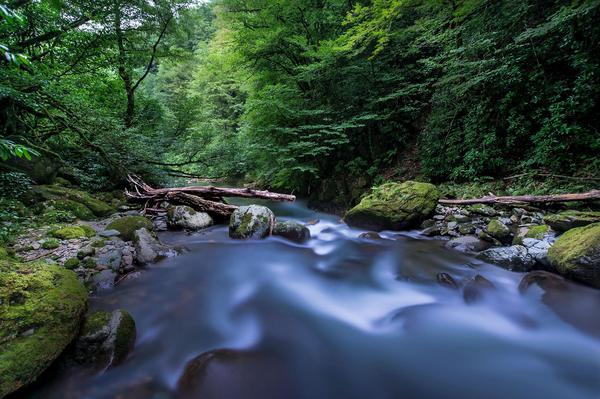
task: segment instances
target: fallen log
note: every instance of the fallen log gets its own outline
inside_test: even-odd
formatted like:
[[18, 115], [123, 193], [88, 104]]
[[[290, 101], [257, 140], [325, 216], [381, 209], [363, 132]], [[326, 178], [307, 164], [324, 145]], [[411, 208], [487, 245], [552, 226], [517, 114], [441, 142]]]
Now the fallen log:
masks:
[[219, 219], [228, 219], [237, 208], [236, 206], [224, 203], [223, 197], [232, 197], [266, 199], [273, 201], [294, 201], [296, 197], [292, 195], [274, 193], [267, 191], [262, 191], [249, 189], [229, 188], [221, 188], [209, 186], [165, 188], [159, 189], [154, 188], [147, 184], [137, 176], [129, 175], [128, 180], [132, 190], [125, 190], [125, 194], [128, 200], [145, 204], [144, 209], [145, 213], [162, 213], [165, 211], [158, 205], [162, 202], [168, 202], [174, 205], [187, 205], [200, 212], [205, 212]]
[[457, 200], [443, 199], [439, 200], [439, 203], [443, 205], [462, 205], [485, 204], [494, 204], [515, 205], [527, 203], [554, 203], [579, 201], [583, 202], [600, 200], [600, 190], [592, 190], [592, 191], [585, 193], [550, 195], [541, 195], [537, 196], [533, 195], [515, 196], [496, 196], [492, 195], [480, 198], [474, 199]]

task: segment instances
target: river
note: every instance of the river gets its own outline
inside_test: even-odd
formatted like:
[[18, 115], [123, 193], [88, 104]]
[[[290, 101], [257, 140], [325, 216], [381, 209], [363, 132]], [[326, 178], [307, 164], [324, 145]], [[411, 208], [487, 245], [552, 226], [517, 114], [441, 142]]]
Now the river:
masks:
[[[574, 285], [550, 307], [543, 290], [535, 286], [522, 295], [517, 288], [524, 274], [510, 272], [445, 248], [444, 241], [423, 239], [415, 233], [383, 233], [385, 240], [359, 239], [361, 231], [348, 228], [334, 216], [310, 211], [301, 201], [293, 204], [268, 204], [279, 217], [307, 222], [319, 220], [310, 226], [313, 239], [304, 246], [273, 237], [262, 241], [233, 241], [227, 237], [227, 226], [217, 226], [195, 234], [167, 232], [160, 235], [163, 241], [186, 248], [184, 254], [149, 267], [138, 277], [90, 300], [92, 310], [127, 309], [137, 322], [138, 340], [127, 363], [93, 376], [74, 370], [52, 376], [27, 395], [33, 398], [89, 398], [166, 399], [191, 397], [205, 399], [368, 399], [435, 399], [450, 398], [473, 399], [596, 399], [600, 398], [600, 310], [597, 291]], [[191, 395], [178, 390], [178, 382], [188, 362], [200, 354], [220, 348], [234, 351], [216, 351]], [[436, 281], [438, 273], [448, 273], [461, 283], [480, 274], [495, 285], [473, 301], [465, 301], [462, 289], [447, 288]]]

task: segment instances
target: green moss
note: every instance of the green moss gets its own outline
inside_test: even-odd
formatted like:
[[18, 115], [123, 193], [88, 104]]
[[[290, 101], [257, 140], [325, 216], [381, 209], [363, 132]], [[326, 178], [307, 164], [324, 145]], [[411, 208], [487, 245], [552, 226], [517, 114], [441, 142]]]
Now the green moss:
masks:
[[85, 230], [78, 226], [67, 226], [50, 232], [50, 235], [56, 238], [67, 240], [81, 238], [86, 237], [86, 233]]
[[80, 260], [77, 258], [70, 258], [64, 263], [64, 267], [67, 269], [71, 270], [77, 268], [79, 265], [80, 264]]
[[43, 249], [50, 250], [58, 248], [61, 245], [59, 240], [55, 238], [50, 238], [44, 241], [43, 241], [41, 245]]
[[51, 202], [51, 204], [54, 209], [69, 212], [79, 219], [84, 220], [93, 220], [95, 217], [94, 213], [86, 206], [84, 204], [67, 199], [56, 199]]
[[1, 247], [0, 248], [0, 262], [2, 261], [6, 261], [10, 259], [10, 257], [7, 250], [5, 248]]
[[95, 229], [88, 225], [83, 224], [77, 226], [82, 229], [85, 233], [85, 235], [86, 237], [91, 238], [95, 237], [97, 233], [96, 233]]
[[544, 218], [544, 222], [557, 231], [566, 231], [576, 227], [582, 227], [594, 223], [600, 222], [600, 212], [590, 212], [571, 210], [552, 215], [546, 215]]
[[107, 241], [106, 239], [102, 238], [100, 239], [99, 239], [92, 241], [91, 246], [94, 248], [101, 248], [105, 246]]
[[123, 362], [131, 350], [135, 342], [136, 336], [136, 327], [134, 319], [129, 313], [124, 310], [120, 310], [119, 313], [121, 319], [116, 332], [114, 356], [112, 364], [116, 365]]
[[111, 312], [99, 311], [92, 314], [86, 317], [81, 330], [81, 336], [93, 335], [105, 328], [106, 328], [111, 318]]
[[38, 263], [24, 264], [2, 260], [0, 267], [0, 398], [35, 380], [60, 354], [76, 335], [81, 317], [85, 310], [87, 302], [86, 290], [79, 282], [75, 274], [61, 267]]
[[345, 219], [348, 224], [353, 226], [381, 230], [385, 229], [398, 230], [414, 227], [433, 213], [439, 199], [440, 195], [436, 187], [430, 184], [409, 181], [402, 183], [387, 183], [373, 189], [372, 193], [362, 199], [360, 203], [346, 214]]
[[550, 229], [551, 228], [547, 225], [540, 225], [536, 226], [532, 226], [527, 232], [524, 237], [525, 238], [531, 238], [539, 240], [542, 240], [548, 233]]
[[88, 193], [75, 189], [53, 185], [46, 186], [37, 186], [33, 188], [34, 195], [38, 196], [45, 200], [70, 200], [82, 204], [90, 210], [95, 216], [102, 217], [115, 212], [114, 208], [104, 202], [93, 197]]
[[152, 222], [148, 219], [142, 216], [128, 216], [121, 218], [117, 219], [110, 223], [106, 228], [108, 230], [115, 230], [119, 231], [121, 238], [126, 241], [132, 241], [133, 239], [134, 232], [142, 228], [145, 228], [150, 231], [154, 230]]
[[95, 259], [90, 257], [90, 258], [85, 259], [82, 263], [82, 265], [84, 268], [91, 269], [95, 268], [97, 264]]
[[[558, 238], [549, 251], [548, 258], [554, 267], [560, 272], [567, 275], [571, 272], [575, 272], [579, 269], [587, 267], [584, 265], [593, 257], [600, 258], [600, 223], [597, 223], [573, 229], [568, 231]], [[600, 272], [597, 277], [600, 278]], [[589, 266], [594, 267], [591, 263]], [[600, 265], [596, 265], [597, 269]]]
[[503, 238], [507, 237], [510, 233], [510, 231], [507, 226], [506, 226], [498, 220], [494, 219], [489, 222], [489, 223], [486, 228], [487, 233], [493, 237], [498, 238]]

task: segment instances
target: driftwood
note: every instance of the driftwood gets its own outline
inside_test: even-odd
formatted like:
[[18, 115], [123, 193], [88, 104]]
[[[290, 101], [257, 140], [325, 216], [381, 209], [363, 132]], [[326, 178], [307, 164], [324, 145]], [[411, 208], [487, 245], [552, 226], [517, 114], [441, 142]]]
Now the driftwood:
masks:
[[132, 190], [124, 190], [129, 201], [144, 203], [145, 205], [144, 209], [145, 213], [163, 213], [166, 211], [158, 206], [162, 202], [168, 202], [175, 205], [187, 205], [198, 211], [207, 213], [220, 219], [228, 218], [238, 208], [236, 206], [224, 203], [223, 197], [255, 198], [276, 201], [293, 201], [297, 198], [292, 195], [281, 194], [244, 188], [224, 188], [209, 186], [201, 186], [166, 188], [157, 189], [150, 186], [137, 176], [129, 175], [128, 180]]
[[442, 199], [438, 202], [443, 205], [461, 205], [484, 204], [506, 204], [504, 205], [531, 203], [537, 203], [541, 204], [546, 203], [572, 202], [575, 201], [593, 201], [600, 200], [600, 190], [593, 190], [587, 193], [571, 194], [549, 195], [543, 195], [537, 196], [533, 195], [515, 196], [496, 196], [492, 195], [477, 199], [455, 200]]

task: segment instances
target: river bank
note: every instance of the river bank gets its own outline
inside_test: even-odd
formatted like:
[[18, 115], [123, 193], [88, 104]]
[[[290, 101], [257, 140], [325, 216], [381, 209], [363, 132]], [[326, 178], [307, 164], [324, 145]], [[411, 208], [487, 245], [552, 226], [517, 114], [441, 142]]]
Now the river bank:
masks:
[[[401, 283], [420, 291], [422, 286], [427, 288], [420, 295], [439, 290], [430, 284], [457, 292], [441, 302], [459, 300], [464, 304], [484, 303], [488, 306], [487, 297], [500, 290], [503, 300], [514, 301], [518, 290], [524, 295], [536, 286], [553, 298], [561, 291], [567, 303], [548, 302], [562, 320], [593, 336], [598, 334], [595, 322], [587, 323], [574, 298], [588, 298], [594, 303], [597, 299], [596, 291], [574, 285], [557, 275], [538, 270], [552, 270], [545, 254], [565, 227], [582, 228], [580, 219], [558, 217], [538, 209], [499, 209], [477, 206], [467, 208], [434, 206], [412, 222], [417, 229], [403, 235], [393, 231], [374, 232], [369, 229], [350, 229], [337, 217], [308, 210], [301, 205], [276, 204], [253, 201], [238, 204], [263, 203], [275, 212], [261, 207], [245, 208], [231, 228], [213, 226], [209, 218], [182, 207], [150, 221], [140, 216], [140, 210], [113, 199], [104, 217], [94, 220], [38, 227], [16, 240], [12, 250], [19, 258], [4, 262], [20, 270], [24, 267], [35, 274], [47, 267], [72, 268], [91, 296], [91, 313], [81, 321], [82, 331], [76, 341], [76, 350], [68, 352], [59, 362], [70, 372], [57, 378], [57, 383], [69, 381], [83, 369], [90, 382], [104, 375], [96, 371], [128, 364], [146, 370], [153, 367], [128, 358], [134, 343], [137, 325], [138, 344], [143, 346], [154, 328], [155, 319], [139, 309], [137, 301], [147, 300], [161, 308], [157, 299], [174, 294], [156, 287], [149, 294], [148, 279], [158, 278], [163, 283], [174, 278], [167, 286], [187, 292], [207, 277], [194, 273], [188, 276], [189, 282], [172, 273], [187, 265], [196, 264], [215, 273], [213, 262], [238, 274], [246, 261], [253, 264], [252, 271], [266, 263], [268, 271], [260, 272], [268, 281], [279, 265], [290, 272], [291, 263], [302, 264], [325, 277], [349, 282], [355, 280], [365, 284], [373, 278], [372, 272], [393, 272], [385, 286]], [[134, 389], [146, 392], [155, 390], [168, 392], [207, 389], [203, 384], [183, 382], [184, 369], [190, 359], [178, 357], [177, 365], [169, 375]], [[387, 320], [399, 298], [376, 292], [394, 305], [383, 313], [385, 306], [361, 321], [359, 315], [337, 313], [342, 309], [326, 311], [329, 316], [351, 324], [358, 323], [370, 331], [381, 323], [389, 327], [399, 316]], [[247, 356], [236, 352], [217, 352], [214, 358], [228, 368], [229, 360]], [[246, 342], [237, 346], [222, 340], [220, 345], [208, 345], [201, 353], [220, 348], [255, 348], [254, 344]], [[40, 329], [24, 323], [20, 328], [17, 340], [35, 337]], [[266, 237], [265, 242], [232, 240], [232, 228], [248, 236]], [[64, 197], [84, 199], [77, 190], [50, 189]], [[288, 289], [308, 290], [319, 297], [320, 288], [297, 276], [307, 284]], [[75, 393], [53, 388], [38, 397], [70, 394], [78, 397]], [[259, 349], [258, 364], [276, 364], [283, 359], [264, 358]], [[235, 277], [230, 295], [241, 295], [241, 280]], [[199, 356], [200, 368], [213, 367], [214, 362]], [[187, 355], [199, 352], [189, 348], [195, 344], [188, 331]], [[501, 255], [515, 251], [519, 256], [489, 257], [490, 250]], [[187, 306], [178, 301], [177, 314], [183, 317]], [[496, 263], [507, 269], [531, 274], [505, 272], [488, 263]], [[124, 336], [125, 347], [116, 345], [116, 336]], [[122, 380], [119, 386], [129, 393], [133, 388]], [[243, 226], [250, 213], [257, 223]], [[422, 250], [431, 251], [433, 257], [417, 255]], [[51, 238], [56, 249], [43, 248]], [[102, 388], [77, 384], [81, 390]], [[588, 225], [594, 225], [593, 213], [588, 213]], [[51, 198], [52, 211], [56, 210], [57, 198]], [[161, 267], [174, 267], [166, 274], [160, 272]], [[290, 394], [290, 386], [283, 384], [283, 392]], [[450, 260], [448, 266], [438, 263], [445, 258]], [[269, 237], [268, 231], [275, 231], [279, 236]], [[106, 357], [121, 359], [113, 364]], [[78, 304], [76, 312], [83, 314], [82, 306]], [[251, 255], [247, 251], [258, 251], [259, 255]], [[504, 279], [510, 277], [510, 289]], [[215, 301], [203, 295], [203, 301]], [[10, 347], [11, 337], [3, 345]], [[141, 290], [137, 295], [130, 289]], [[54, 357], [63, 350], [56, 349]]]

